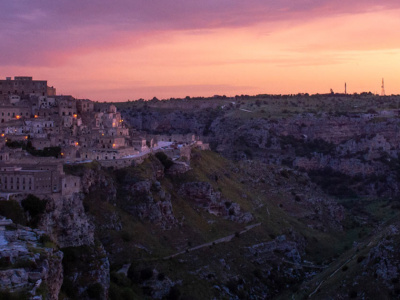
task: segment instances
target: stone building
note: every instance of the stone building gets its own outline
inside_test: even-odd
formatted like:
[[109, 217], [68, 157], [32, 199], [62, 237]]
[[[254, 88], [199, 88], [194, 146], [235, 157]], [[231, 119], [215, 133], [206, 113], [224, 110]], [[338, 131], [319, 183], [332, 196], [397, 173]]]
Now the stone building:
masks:
[[51, 87], [47, 86], [47, 95], [50, 96], [55, 96], [56, 94], [56, 87], [55, 89], [52, 85]]
[[0, 192], [5, 193], [26, 193], [40, 195], [59, 193], [66, 195], [79, 192], [80, 188], [80, 177], [64, 175], [62, 163], [50, 164], [36, 163], [38, 164], [20, 164], [17, 166], [12, 166], [9, 164], [0, 164]]
[[31, 114], [31, 107], [27, 106], [16, 106], [7, 105], [3, 106], [0, 106], [0, 122], [3, 123], [13, 120], [17, 120], [23, 118], [30, 118]]
[[0, 99], [4, 100], [9, 98], [10, 95], [14, 95], [23, 96], [28, 95], [47, 96], [47, 81], [37, 80], [32, 80], [32, 77], [15, 76], [13, 81], [10, 76], [5, 79], [7, 80], [0, 80]]
[[75, 99], [71, 96], [56, 96], [56, 100], [58, 104], [59, 112], [59, 116], [72, 116], [77, 115], [77, 104]]
[[99, 147], [105, 149], [118, 149], [126, 146], [125, 138], [123, 137], [103, 136], [102, 135], [99, 139]]
[[93, 112], [94, 110], [94, 104], [92, 101], [85, 99], [78, 99], [76, 103], [78, 112], [80, 113]]
[[43, 170], [24, 170], [20, 167], [2, 167], [0, 176], [0, 192], [20, 192], [33, 193], [38, 192], [42, 194], [52, 193], [52, 180], [51, 171]]
[[[0, 150], [0, 164], [1, 162], [5, 162], [9, 161], [9, 151], [4, 150]], [[1, 147], [1, 141], [0, 143], [0, 149]]]

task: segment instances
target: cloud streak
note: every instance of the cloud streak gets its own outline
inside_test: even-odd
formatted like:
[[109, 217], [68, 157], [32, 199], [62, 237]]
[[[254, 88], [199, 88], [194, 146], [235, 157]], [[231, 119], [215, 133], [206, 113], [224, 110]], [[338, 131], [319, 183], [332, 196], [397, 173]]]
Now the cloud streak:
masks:
[[68, 61], [69, 57], [82, 53], [120, 47], [129, 44], [137, 47], [156, 42], [155, 39], [162, 37], [167, 38], [171, 31], [191, 30], [196, 31], [211, 30], [223, 28], [241, 28], [260, 23], [269, 23], [267, 31], [274, 30], [274, 22], [287, 22], [291, 23], [308, 22], [313, 19], [326, 17], [334, 15], [359, 13], [375, 9], [391, 9], [400, 8], [400, 1], [379, 1], [370, 0], [358, 1], [349, 1], [338, 5], [337, 1], [327, 0], [316, 1], [304, 0], [293, 1], [289, 0], [276, 1], [254, 0], [205, 0], [201, 1], [185, 0], [166, 1], [162, 0], [98, 0], [94, 1], [66, 0], [55, 1], [51, 0], [20, 0], [18, 1], [3, 1], [0, 5], [0, 39], [5, 42], [0, 43], [0, 65], [58, 65]]
[[[400, 39], [397, 29], [400, 25], [400, 0], [358, 0], [339, 3], [332, 0], [246, 0], [170, 0], [91, 0], [18, 0], [0, 2], [0, 67], [1, 77], [16, 75], [30, 75], [47, 79], [61, 91], [71, 93], [77, 92], [79, 97], [94, 97], [98, 99], [124, 99], [135, 97], [170, 97], [187, 95], [191, 92], [197, 95], [238, 91], [235, 86], [242, 88], [242, 93], [263, 92], [290, 93], [316, 86], [311, 82], [317, 78], [322, 89], [326, 89], [324, 81], [332, 82], [335, 77], [342, 78], [344, 73], [360, 80], [376, 80], [372, 76], [382, 77], [385, 72], [390, 73], [393, 78], [400, 78], [396, 72], [399, 59]], [[96, 92], [98, 86], [104, 87]]]

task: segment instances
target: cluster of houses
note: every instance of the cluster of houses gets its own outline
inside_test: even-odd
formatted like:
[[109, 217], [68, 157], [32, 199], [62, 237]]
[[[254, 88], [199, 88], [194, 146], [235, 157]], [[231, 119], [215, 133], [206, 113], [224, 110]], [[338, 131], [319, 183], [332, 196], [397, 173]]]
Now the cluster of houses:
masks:
[[[189, 155], [187, 150], [195, 144], [205, 147], [192, 135], [178, 135], [173, 137], [163, 136], [151, 136], [128, 127], [114, 105], [110, 105], [106, 108], [86, 99], [76, 99], [71, 96], [58, 96], [54, 87], [47, 86], [47, 81], [37, 81], [29, 77], [17, 77], [13, 79], [9, 77], [0, 81], [0, 193], [22, 192], [37, 193], [57, 193], [80, 185], [63, 173], [61, 166], [65, 163], [72, 163], [96, 160], [107, 166], [125, 166], [130, 164], [133, 160], [153, 151], [161, 149], [172, 158]], [[60, 147], [59, 158], [50, 158], [36, 157], [29, 154], [21, 148], [11, 148], [7, 146], [11, 142], [18, 142], [22, 144], [27, 144], [35, 150], [43, 150]]]

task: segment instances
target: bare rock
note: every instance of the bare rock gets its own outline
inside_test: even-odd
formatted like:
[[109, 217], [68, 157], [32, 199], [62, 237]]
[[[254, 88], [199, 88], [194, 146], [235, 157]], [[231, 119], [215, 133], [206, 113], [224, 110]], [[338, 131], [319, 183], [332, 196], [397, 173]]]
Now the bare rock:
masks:
[[41, 242], [41, 238], [45, 232], [39, 230], [35, 230], [28, 227], [18, 226], [9, 221], [7, 225], [1, 218], [0, 233], [0, 259], [2, 266], [0, 273], [0, 290], [7, 290], [11, 292], [22, 292], [31, 291], [30, 297], [36, 297], [36, 289], [41, 285], [45, 285], [47, 292], [47, 299], [58, 299], [58, 295], [63, 281], [63, 269], [62, 265], [63, 253], [55, 249], [46, 247]]
[[247, 212], [243, 212], [239, 204], [230, 202], [229, 200], [223, 198], [220, 192], [216, 192], [213, 188], [210, 183], [206, 182], [190, 182], [182, 185], [179, 191], [179, 194], [188, 199], [194, 202], [201, 207], [211, 214], [224, 217], [233, 221], [241, 223], [247, 223], [253, 220], [253, 216]]

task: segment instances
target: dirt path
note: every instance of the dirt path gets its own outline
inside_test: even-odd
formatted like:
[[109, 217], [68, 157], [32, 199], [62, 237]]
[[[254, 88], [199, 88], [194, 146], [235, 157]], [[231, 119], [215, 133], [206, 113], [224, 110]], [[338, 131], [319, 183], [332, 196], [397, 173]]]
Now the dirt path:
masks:
[[[224, 237], [218, 239], [211, 242], [205, 243], [185, 250], [174, 254], [163, 258], [165, 260], [172, 258], [185, 253], [190, 252], [206, 247], [225, 242], [229, 242], [234, 238], [236, 234], [231, 234], [231, 235]], [[262, 224], [260, 223], [256, 223], [258, 224], [254, 224], [246, 226], [244, 230], [240, 231], [239, 234], [241, 234], [245, 233], [253, 228], [258, 226]]]

